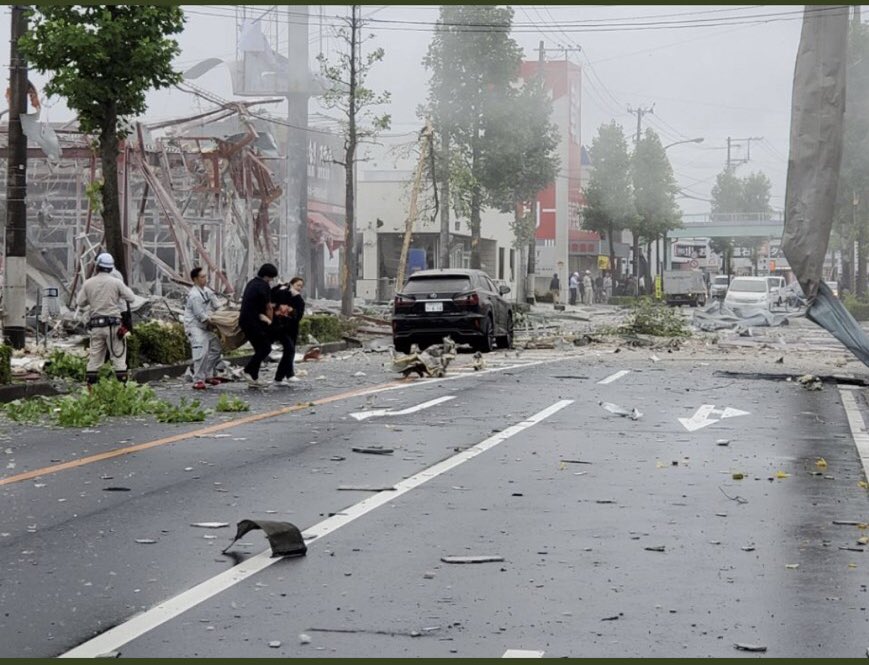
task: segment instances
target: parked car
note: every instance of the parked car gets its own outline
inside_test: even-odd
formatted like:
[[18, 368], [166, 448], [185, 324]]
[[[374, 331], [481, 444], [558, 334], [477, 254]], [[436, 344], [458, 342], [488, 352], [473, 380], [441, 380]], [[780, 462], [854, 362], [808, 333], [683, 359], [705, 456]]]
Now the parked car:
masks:
[[757, 307], [772, 310], [769, 280], [765, 277], [736, 277], [730, 284], [724, 302], [726, 306], [733, 308]]
[[786, 283], [783, 277], [770, 275], [767, 279], [770, 289], [770, 298], [772, 302], [778, 306], [782, 306], [784, 304], [782, 292], [786, 285]]
[[421, 271], [413, 274], [394, 298], [392, 324], [394, 345], [397, 351], [407, 353], [414, 342], [421, 348], [441, 342], [445, 335], [460, 343], [466, 342], [485, 353], [497, 347], [513, 348], [513, 305], [503, 297], [511, 291], [507, 285], [496, 286], [486, 273], [479, 270], [438, 269]]
[[713, 276], [710, 286], [710, 297], [714, 299], [724, 299], [728, 289], [730, 281], [729, 276], [725, 274], [720, 275]]

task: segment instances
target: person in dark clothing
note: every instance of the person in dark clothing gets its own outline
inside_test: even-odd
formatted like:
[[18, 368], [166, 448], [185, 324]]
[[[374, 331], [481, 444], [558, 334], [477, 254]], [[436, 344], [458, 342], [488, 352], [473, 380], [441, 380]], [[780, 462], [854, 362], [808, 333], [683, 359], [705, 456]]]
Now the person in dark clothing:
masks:
[[259, 387], [263, 385], [259, 380], [259, 370], [264, 359], [268, 357], [271, 349], [271, 341], [270, 328], [272, 321], [273, 310], [271, 300], [270, 282], [277, 277], [278, 271], [274, 264], [266, 263], [261, 266], [256, 277], [249, 281], [245, 288], [242, 298], [239, 319], [239, 326], [254, 349], [254, 355], [244, 368], [244, 379], [251, 387]]
[[300, 380], [295, 375], [293, 364], [301, 320], [304, 314], [305, 303], [301, 293], [304, 286], [304, 279], [300, 277], [294, 277], [288, 284], [284, 284], [273, 287], [271, 291], [271, 299], [275, 309], [271, 330], [273, 340], [279, 342], [284, 350], [275, 375], [274, 384], [279, 385], [285, 385]]

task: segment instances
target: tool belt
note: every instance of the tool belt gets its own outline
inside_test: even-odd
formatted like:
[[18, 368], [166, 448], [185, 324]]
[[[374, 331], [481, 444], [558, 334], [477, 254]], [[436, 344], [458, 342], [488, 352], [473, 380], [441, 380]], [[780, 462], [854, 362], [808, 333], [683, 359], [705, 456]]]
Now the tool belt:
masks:
[[118, 326], [122, 323], [120, 317], [108, 316], [94, 316], [96, 317], [91, 317], [87, 325], [88, 329], [98, 328], [103, 327]]

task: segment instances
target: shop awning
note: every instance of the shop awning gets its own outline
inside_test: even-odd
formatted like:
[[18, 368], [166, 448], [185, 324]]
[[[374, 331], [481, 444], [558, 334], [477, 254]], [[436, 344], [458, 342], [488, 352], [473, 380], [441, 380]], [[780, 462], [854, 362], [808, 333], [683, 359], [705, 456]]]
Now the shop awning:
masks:
[[335, 248], [344, 243], [344, 228], [323, 214], [315, 211], [308, 211], [308, 230], [309, 238], [313, 244], [317, 245], [322, 244], [326, 245], [331, 255]]

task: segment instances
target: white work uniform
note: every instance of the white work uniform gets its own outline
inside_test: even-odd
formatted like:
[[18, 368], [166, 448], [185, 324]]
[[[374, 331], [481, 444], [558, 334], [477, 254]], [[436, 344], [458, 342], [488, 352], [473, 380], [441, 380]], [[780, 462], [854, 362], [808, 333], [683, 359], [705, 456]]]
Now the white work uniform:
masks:
[[193, 379], [195, 383], [214, 376], [216, 368], [221, 356], [221, 344], [218, 336], [207, 327], [208, 318], [217, 308], [216, 297], [213, 291], [207, 287], [193, 286], [189, 291], [183, 319], [185, 330], [191, 345], [193, 368]]

